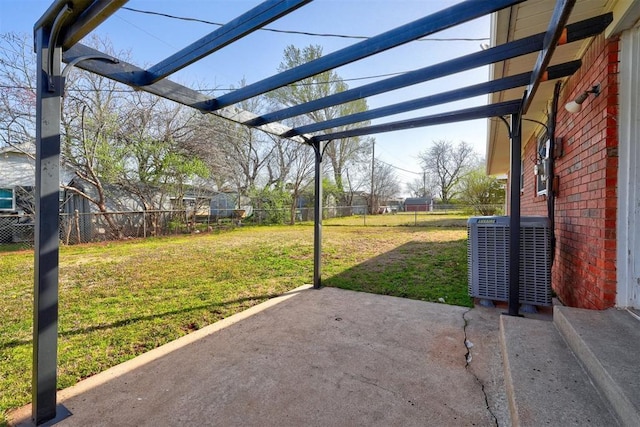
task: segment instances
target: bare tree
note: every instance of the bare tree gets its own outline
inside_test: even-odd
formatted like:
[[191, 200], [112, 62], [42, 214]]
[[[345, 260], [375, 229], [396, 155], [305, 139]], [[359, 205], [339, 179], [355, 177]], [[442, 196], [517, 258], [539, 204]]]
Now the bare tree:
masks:
[[401, 186], [395, 170], [392, 165], [376, 160], [374, 164], [373, 183], [373, 190], [371, 196], [371, 200], [372, 214], [377, 212], [381, 202], [389, 200], [397, 196], [400, 191]]
[[477, 163], [477, 155], [471, 146], [465, 142], [461, 142], [456, 146], [450, 141], [444, 140], [434, 141], [434, 144], [428, 149], [419, 153], [418, 157], [421, 162], [425, 172], [435, 181], [435, 189], [444, 204], [450, 203], [457, 193], [460, 179], [470, 171]]
[[129, 100], [125, 109], [127, 117], [121, 124], [120, 147], [125, 153], [125, 160], [123, 164], [120, 177], [115, 180], [117, 184], [131, 193], [136, 195], [147, 210], [162, 209], [167, 206], [170, 197], [174, 199], [174, 207], [183, 208], [182, 204], [186, 186], [196, 177], [207, 177], [208, 173], [203, 161], [190, 155], [186, 147], [186, 140], [192, 136], [191, 126], [194, 115], [182, 106], [156, 97], [145, 92], [136, 92]]
[[292, 198], [290, 223], [295, 224], [296, 203], [299, 199], [305, 190], [311, 183], [314, 177], [315, 153], [311, 147], [302, 145], [298, 141], [284, 140], [279, 145], [279, 156], [282, 160], [282, 164], [287, 166], [287, 172], [284, 176], [286, 183], [286, 188], [291, 191]]
[[[269, 97], [284, 106], [291, 106], [309, 101], [347, 90], [347, 85], [334, 71], [328, 71], [308, 78], [294, 84], [279, 89], [270, 93]], [[344, 174], [348, 165], [358, 160], [358, 156], [362, 153], [362, 146], [370, 142], [367, 138], [354, 137], [328, 141], [324, 152], [330, 161], [335, 183], [340, 192], [344, 193]], [[284, 52], [284, 58], [278, 67], [278, 71], [283, 71], [322, 57], [322, 47], [318, 45], [311, 45], [302, 49], [289, 44]], [[366, 110], [368, 109], [365, 99], [355, 101], [310, 112], [304, 116], [308, 122], [320, 122]], [[355, 124], [332, 129], [327, 131], [346, 130], [355, 126]]]
[[421, 198], [432, 198], [435, 186], [435, 184], [432, 176], [424, 172], [422, 178], [416, 178], [412, 181], [408, 182], [405, 187], [406, 191], [410, 193], [412, 197]]
[[[196, 120], [195, 134], [189, 144], [190, 150], [204, 160], [218, 189], [232, 189], [243, 195], [248, 195], [253, 189], [266, 187], [281, 178], [277, 175], [272, 156], [278, 140], [261, 131], [227, 120], [213, 114], [202, 116]], [[237, 104], [240, 109], [258, 114], [265, 109], [266, 101], [264, 97], [255, 97]], [[246, 84], [244, 80], [240, 82], [240, 88]]]
[[233, 189], [244, 195], [248, 194], [251, 189], [265, 185], [267, 180], [264, 173], [274, 149], [273, 141], [262, 132], [239, 124], [228, 121], [213, 115], [208, 115], [203, 117], [198, 126], [198, 138], [193, 141], [192, 149], [200, 154], [209, 168], [219, 189]]
[[27, 143], [31, 145], [35, 136], [36, 79], [35, 72], [36, 68], [35, 58], [32, 52], [33, 47], [28, 41], [30, 37], [13, 33], [1, 33], [0, 39], [0, 146], [7, 145], [16, 146]]
[[226, 154], [224, 145], [229, 140], [234, 139], [234, 132], [235, 128], [221, 118], [214, 115], [202, 115], [194, 117], [190, 137], [185, 141], [184, 145], [185, 149], [193, 155], [201, 159], [209, 170], [209, 179], [212, 183], [212, 188], [219, 190], [226, 188], [237, 188], [237, 185], [233, 184], [235, 174], [233, 165], [231, 164], [230, 157]]
[[[118, 143], [119, 126], [125, 116], [122, 108], [127, 93], [123, 91], [124, 87], [109, 79], [73, 68], [67, 78], [61, 118], [62, 134], [61, 160], [65, 168], [72, 170], [84, 185], [64, 185], [65, 190], [84, 197], [102, 213], [114, 237], [121, 237], [120, 227], [109, 214], [107, 184], [113, 182], [120, 173], [124, 160], [124, 154]], [[113, 52], [113, 48], [108, 41], [92, 38], [92, 44], [101, 44], [100, 48], [108, 52]]]

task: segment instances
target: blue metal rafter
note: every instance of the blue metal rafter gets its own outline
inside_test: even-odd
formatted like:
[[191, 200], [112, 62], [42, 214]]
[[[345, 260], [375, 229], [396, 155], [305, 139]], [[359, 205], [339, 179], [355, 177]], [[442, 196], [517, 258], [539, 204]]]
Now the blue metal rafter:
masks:
[[[540, 33], [535, 35], [467, 55], [376, 82], [365, 85], [294, 106], [266, 114], [244, 123], [250, 126], [256, 126], [293, 117], [310, 112], [359, 99], [376, 95], [482, 66], [538, 51], [543, 47], [546, 33]], [[598, 34], [612, 21], [612, 13], [599, 16], [566, 26], [567, 41], [578, 40]]]
[[[378, 82], [352, 89], [252, 119], [244, 122], [246, 125], [255, 127], [318, 109], [408, 86], [416, 83], [524, 54], [534, 52], [542, 47], [545, 32], [536, 35], [468, 55]], [[212, 110], [211, 98], [201, 93], [166, 79], [164, 79], [140, 89], [205, 112]], [[112, 63], [97, 59], [90, 59], [81, 62], [76, 66], [134, 87], [138, 87], [135, 76], [145, 72], [142, 68], [125, 62]], [[611, 22], [612, 14], [606, 14], [566, 26], [567, 42], [573, 41], [598, 34]], [[81, 44], [77, 44], [62, 55], [64, 62], [70, 62], [83, 57], [98, 56], [101, 52]], [[325, 126], [323, 122], [309, 126], [325, 128], [333, 127], [336, 125]], [[295, 135], [290, 131], [280, 135], [289, 137]], [[375, 113], [374, 109], [362, 114]], [[302, 134], [310, 131], [306, 130], [295, 134]], [[444, 95], [438, 94], [431, 97], [439, 97]], [[348, 120], [340, 118], [336, 120]]]
[[149, 68], [140, 84], [144, 85], [153, 83], [224, 47], [272, 22], [312, 1], [310, 0], [268, 0], [214, 31], [171, 56]]
[[523, 1], [524, 0], [469, 0], [391, 30], [304, 64], [277, 74], [219, 97], [212, 101], [214, 109], [219, 109], [242, 101], [314, 75], [333, 69], [382, 52], [420, 38], [485, 15]]
[[480, 106], [422, 117], [376, 125], [357, 128], [330, 134], [324, 134], [312, 137], [310, 141], [326, 141], [387, 132], [443, 124], [485, 118], [508, 115], [520, 111], [521, 100], [516, 100], [493, 104]]
[[[281, 136], [286, 137], [313, 133], [318, 131], [375, 119], [424, 108], [473, 97], [523, 86], [527, 85], [530, 80], [532, 73], [528, 72], [454, 90], [373, 109], [329, 120], [295, 128]], [[582, 61], [577, 60], [554, 66], [548, 68], [545, 80], [551, 80], [572, 75], [580, 66]]]
[[527, 88], [526, 95], [523, 101], [523, 107], [522, 114], [526, 113], [531, 103], [539, 85], [542, 74], [545, 72], [557, 45], [563, 32], [564, 27], [575, 4], [576, 0], [558, 0], [557, 2], [546, 33], [543, 47], [538, 57], [532, 73], [531, 81]]

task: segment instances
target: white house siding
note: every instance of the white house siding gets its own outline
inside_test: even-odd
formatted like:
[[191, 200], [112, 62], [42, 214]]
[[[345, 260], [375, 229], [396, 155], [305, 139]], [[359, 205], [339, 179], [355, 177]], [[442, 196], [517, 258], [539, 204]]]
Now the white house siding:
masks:
[[33, 161], [23, 154], [11, 153], [0, 154], [0, 188], [12, 188], [18, 186], [33, 186], [35, 182], [35, 169]]
[[[18, 186], [35, 186], [35, 161], [26, 154], [19, 152], [6, 150], [0, 151], [0, 188], [12, 188]], [[61, 167], [60, 174], [60, 181], [61, 185], [70, 182], [73, 178], [73, 174]]]
[[619, 162], [618, 175], [617, 268], [617, 287], [616, 304], [620, 307], [631, 307], [640, 308], [640, 95], [640, 26], [624, 32], [621, 38], [619, 85]]

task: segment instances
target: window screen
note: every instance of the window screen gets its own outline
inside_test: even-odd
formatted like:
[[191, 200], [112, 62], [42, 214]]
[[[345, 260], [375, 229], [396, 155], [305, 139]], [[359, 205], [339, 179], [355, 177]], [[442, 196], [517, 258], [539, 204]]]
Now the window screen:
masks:
[[14, 210], [14, 196], [13, 189], [4, 188], [0, 188], [0, 210]]

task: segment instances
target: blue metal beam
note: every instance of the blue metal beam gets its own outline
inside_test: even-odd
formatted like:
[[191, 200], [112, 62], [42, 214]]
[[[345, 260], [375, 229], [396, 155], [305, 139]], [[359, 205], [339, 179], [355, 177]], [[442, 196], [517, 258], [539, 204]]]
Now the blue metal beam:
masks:
[[335, 133], [315, 136], [311, 138], [311, 142], [325, 141], [394, 131], [464, 121], [492, 117], [502, 116], [512, 114], [518, 112], [521, 107], [521, 100], [504, 102], [449, 112], [423, 117], [388, 123], [358, 128]]
[[140, 84], [151, 84], [226, 46], [310, 2], [312, 0], [268, 0], [238, 17], [202, 38], [158, 63], [147, 70], [146, 80]]
[[468, 0], [415, 21], [396, 28], [322, 57], [221, 96], [214, 100], [214, 108], [219, 109], [306, 78], [376, 54], [428, 35], [485, 15], [523, 1], [524, 0]]
[[75, 21], [84, 11], [91, 7], [95, 0], [74, 0], [72, 6], [69, 0], [55, 0], [38, 20], [34, 25], [34, 47], [37, 47], [37, 41], [35, 37], [38, 29], [50, 27], [58, 16], [60, 12], [65, 6], [71, 8], [74, 14], [70, 18], [71, 21]]
[[63, 62], [70, 63], [80, 60], [76, 65], [77, 67], [133, 87], [202, 111], [210, 111], [210, 98], [201, 93], [166, 79], [150, 85], [141, 87], [135, 82], [139, 80], [136, 76], [146, 73], [144, 69], [123, 61], [115, 62], [96, 59], [107, 54], [79, 43], [63, 53]]
[[73, 7], [75, 13], [80, 13], [78, 17], [71, 20], [72, 24], [62, 33], [61, 44], [64, 49], [68, 49], [87, 35], [114, 13], [129, 0], [96, 0], [84, 9], [79, 9], [79, 5], [74, 3]]
[[[500, 91], [527, 85], [530, 80], [532, 73], [528, 72], [454, 90], [370, 110], [296, 128], [282, 135], [284, 137], [289, 137], [317, 132], [321, 130], [338, 127], [419, 109]], [[580, 60], [570, 62], [549, 67], [545, 76], [543, 76], [543, 80], [551, 80], [572, 75], [582, 65]]]
[[575, 4], [576, 0], [558, 0], [557, 2], [546, 33], [542, 50], [540, 52], [533, 70], [530, 83], [527, 88], [526, 95], [523, 101], [523, 107], [522, 114], [526, 113], [536, 93], [542, 75], [545, 71], [549, 63], [563, 32], [566, 23]]
[[[345, 91], [322, 98], [263, 115], [245, 123], [249, 126], [258, 126], [268, 123], [281, 120], [336, 105], [398, 89], [500, 61], [535, 52], [542, 49], [546, 33], [540, 33], [535, 35], [467, 55], [400, 75]], [[566, 26], [567, 39], [572, 41], [581, 39], [595, 35], [601, 32], [612, 20], [612, 14], [607, 14]]]
[[[130, 86], [198, 110], [204, 113], [212, 112], [210, 97], [192, 89], [166, 79], [161, 80], [148, 86], [137, 86], [135, 82], [135, 75], [146, 72], [142, 69], [132, 64], [122, 61], [115, 61], [109, 56], [93, 48], [78, 43], [63, 54], [63, 62], [73, 64], [77, 67], [122, 83]], [[219, 116], [239, 123], [248, 120], [245, 118], [254, 116], [254, 114], [233, 108], [215, 113]], [[279, 124], [265, 126], [260, 129], [270, 134], [278, 136], [288, 131], [289, 127]]]

